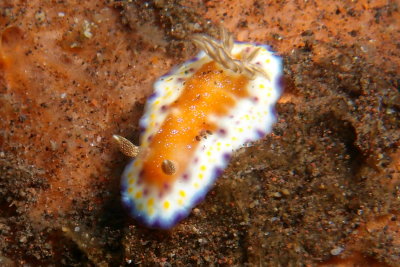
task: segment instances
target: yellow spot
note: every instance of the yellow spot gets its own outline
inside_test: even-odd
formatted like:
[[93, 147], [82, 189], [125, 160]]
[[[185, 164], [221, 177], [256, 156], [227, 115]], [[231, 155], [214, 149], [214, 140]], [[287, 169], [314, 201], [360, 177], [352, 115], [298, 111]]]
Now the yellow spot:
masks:
[[264, 111], [264, 115], [267, 115], [269, 113], [266, 111]]
[[169, 209], [170, 205], [169, 201], [165, 201], [163, 204], [164, 209]]
[[151, 114], [150, 117], [150, 119], [154, 120], [155, 118], [155, 114]]
[[211, 156], [212, 153], [209, 151], [207, 153], [208, 156]]
[[129, 179], [133, 179], [134, 175], [134, 171], [133, 170], [128, 173], [128, 177]]
[[171, 90], [169, 89], [171, 88], [167, 86], [165, 89], [167, 91]]
[[266, 63], [270, 63], [270, 59], [266, 59], [265, 63], [266, 61]]
[[201, 172], [198, 176], [200, 180], [202, 180], [204, 176]]
[[147, 203], [147, 206], [150, 207], [154, 205], [154, 198], [150, 198]]
[[134, 166], [137, 167], [140, 165], [140, 161], [136, 160], [134, 163]]
[[185, 197], [186, 195], [185, 191], [181, 190], [179, 192], [180, 196]]
[[249, 120], [250, 119], [249, 115], [246, 114], [245, 117], [246, 120]]
[[203, 164], [200, 168], [200, 170], [205, 171], [206, 170], [206, 166], [204, 165]]
[[165, 81], [170, 81], [174, 78], [170, 77], [172, 78], [169, 78]]
[[143, 204], [141, 203], [140, 202], [137, 206], [137, 210], [140, 211], [144, 210], [143, 209]]
[[179, 198], [178, 203], [180, 206], [183, 206], [183, 201], [184, 200], [180, 199]]
[[238, 130], [239, 132], [243, 132], [244, 131], [243, 128], [239, 128]]
[[131, 187], [128, 188], [128, 193], [132, 194], [131, 193], [133, 192], [133, 188]]
[[154, 208], [150, 207], [149, 209], [148, 207], [148, 213], [150, 216], [154, 214]]
[[232, 137], [231, 139], [232, 141], [236, 141], [238, 139], [236, 137]]
[[221, 146], [221, 142], [217, 142], [217, 146]]
[[154, 103], [154, 105], [156, 105], [160, 104], [160, 100], [156, 100]]
[[135, 196], [136, 199], [140, 199], [142, 196], [142, 192], [140, 191], [138, 191]]
[[271, 95], [271, 93], [267, 93], [267, 96], [270, 97]]
[[232, 145], [228, 143], [227, 142], [226, 147], [230, 147]]
[[134, 179], [130, 179], [128, 183], [130, 184], [128, 185], [132, 185], [135, 181]]
[[197, 190], [199, 188], [199, 184], [198, 183], [194, 183], [194, 186]]
[[261, 89], [265, 88], [266, 87], [262, 84], [260, 84], [259, 87]]

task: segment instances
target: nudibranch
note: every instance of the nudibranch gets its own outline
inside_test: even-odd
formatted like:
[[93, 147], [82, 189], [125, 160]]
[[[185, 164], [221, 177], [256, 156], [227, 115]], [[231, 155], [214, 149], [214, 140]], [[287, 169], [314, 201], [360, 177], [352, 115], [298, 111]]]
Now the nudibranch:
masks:
[[122, 176], [122, 201], [128, 208], [132, 216], [145, 225], [152, 228], [168, 229], [187, 216], [195, 205], [203, 199], [216, 179], [227, 165], [232, 152], [247, 143], [263, 138], [271, 129], [276, 120], [274, 107], [281, 93], [280, 82], [282, 71], [281, 59], [264, 45], [242, 42], [234, 42], [231, 34], [222, 30], [220, 42], [205, 35], [195, 35], [192, 40], [202, 51], [194, 58], [177, 67], [157, 80], [154, 85], [154, 93], [150, 95], [146, 104], [144, 114], [140, 121], [141, 134], [140, 139], [140, 148], [136, 147], [123, 137], [116, 135], [114, 137], [123, 153], [136, 158], [126, 166]]

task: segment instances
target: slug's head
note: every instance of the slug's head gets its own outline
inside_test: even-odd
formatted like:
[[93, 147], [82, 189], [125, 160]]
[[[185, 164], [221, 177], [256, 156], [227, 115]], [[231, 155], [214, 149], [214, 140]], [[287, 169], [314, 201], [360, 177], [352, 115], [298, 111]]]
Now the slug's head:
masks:
[[255, 49], [249, 53], [244, 53], [240, 55], [240, 58], [236, 58], [232, 55], [232, 51], [234, 43], [233, 35], [224, 28], [220, 28], [221, 41], [218, 41], [207, 35], [201, 34], [197, 34], [193, 36], [193, 42], [201, 49], [206, 52], [207, 55], [220, 64], [225, 68], [230, 70], [236, 73], [243, 74], [247, 76], [252, 80], [258, 74], [265, 76], [269, 80], [271, 80], [268, 73], [264, 71], [262, 67], [256, 65], [251, 63], [250, 62], [256, 57], [260, 50], [260, 48]]

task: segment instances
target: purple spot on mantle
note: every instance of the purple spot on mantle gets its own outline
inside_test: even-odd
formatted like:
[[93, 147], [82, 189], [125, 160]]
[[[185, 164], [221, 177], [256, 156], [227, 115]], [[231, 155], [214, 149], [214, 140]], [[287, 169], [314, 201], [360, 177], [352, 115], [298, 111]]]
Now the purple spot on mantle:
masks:
[[163, 228], [161, 222], [160, 223], [159, 219], [155, 220], [150, 226], [152, 228], [156, 228], [160, 229], [160, 228], [162, 229]]
[[186, 217], [186, 214], [181, 212], [177, 213], [175, 217], [172, 221], [173, 221], [172, 224], [173, 225], [177, 224], [177, 223]]
[[271, 114], [272, 113], [274, 118], [277, 118], [278, 115], [276, 109], [274, 108], [272, 108], [271, 112], [272, 110]]
[[149, 142], [152, 140], [153, 136], [154, 135], [149, 135], [147, 139], [148, 143]]
[[265, 136], [265, 132], [262, 131], [258, 129], [256, 132], [258, 137], [259, 138], [263, 138]]
[[277, 80], [277, 85], [280, 90], [283, 90], [285, 84], [283, 83], [285, 83], [283, 77], [284, 76], [279, 76], [279, 78]]
[[204, 200], [205, 196], [205, 194], [197, 194], [194, 199], [193, 201], [194, 205], [192, 206], [197, 206], [198, 204]]
[[168, 106], [164, 105], [162, 105], [161, 108], [161, 112], [166, 112], [168, 108]]
[[170, 188], [170, 184], [166, 183], [163, 184], [163, 189], [165, 190], [169, 190]]
[[151, 94], [148, 98], [148, 100], [153, 100], [156, 96], [157, 98], [157, 92], [156, 94], [155, 92]]
[[218, 134], [222, 136], [225, 136], [227, 133], [228, 132], [224, 129], [222, 128], [218, 130]]
[[223, 155], [223, 159], [227, 162], [230, 160], [231, 156], [229, 153], [224, 153]]
[[124, 181], [121, 185], [121, 192], [126, 192], [128, 187], [127, 186], [125, 182]]
[[196, 56], [197, 57], [192, 58], [185, 63], [191, 63], [196, 61], [200, 59]]
[[171, 75], [171, 71], [168, 72], [163, 75], [163, 80], [164, 80], [169, 76]]
[[217, 168], [216, 167], [214, 171], [215, 173], [215, 177], [218, 177], [222, 175], [223, 171], [223, 169], [218, 167]]
[[147, 188], [146, 187], [143, 191], [143, 195], [146, 196], [147, 196], [149, 192]]
[[189, 180], [189, 176], [186, 172], [185, 174], [183, 174], [182, 178], [184, 181], [188, 181]]
[[257, 97], [253, 97], [252, 100], [257, 103], [259, 100], [259, 98]]
[[137, 185], [141, 185], [143, 182], [144, 170], [143, 169], [139, 172], [138, 176]]
[[197, 163], [199, 161], [198, 157], [195, 157], [194, 159], [194, 163]]

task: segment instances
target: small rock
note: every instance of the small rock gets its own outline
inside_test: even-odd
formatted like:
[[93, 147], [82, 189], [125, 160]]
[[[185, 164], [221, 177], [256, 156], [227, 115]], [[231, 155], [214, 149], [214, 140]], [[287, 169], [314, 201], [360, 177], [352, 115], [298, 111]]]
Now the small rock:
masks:
[[19, 242], [22, 243], [26, 243], [27, 241], [27, 237], [26, 236], [22, 236], [21, 238], [20, 236]]
[[46, 13], [44, 11], [40, 10], [36, 12], [35, 16], [36, 20], [40, 22], [44, 22], [46, 18]]
[[345, 248], [339, 247], [337, 247], [335, 248], [330, 251], [331, 255], [336, 256], [342, 253], [344, 249]]
[[193, 214], [197, 216], [200, 215], [200, 209], [196, 208], [193, 209]]
[[280, 192], [276, 192], [271, 195], [275, 198], [281, 198], [282, 196], [282, 194]]
[[290, 195], [290, 191], [288, 189], [284, 189], [281, 191], [283, 195], [287, 196]]
[[85, 20], [84, 19], [83, 28], [83, 33], [84, 37], [88, 38], [89, 39], [93, 37], [93, 35], [91, 31], [91, 23], [89, 21]]
[[56, 151], [58, 147], [58, 146], [57, 142], [56, 142], [52, 140], [50, 140], [51, 149], [52, 151]]

